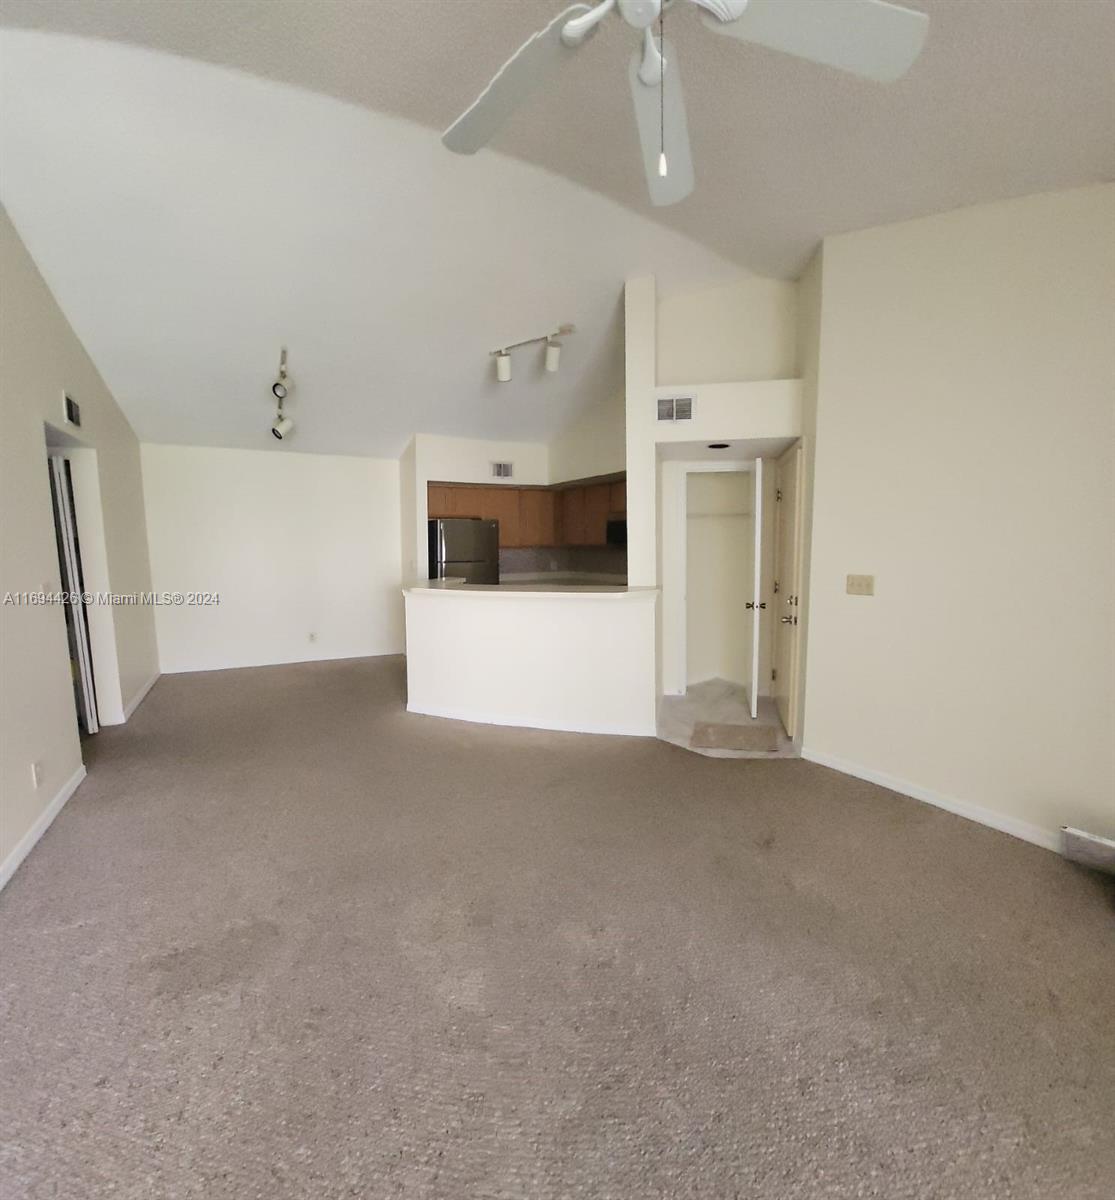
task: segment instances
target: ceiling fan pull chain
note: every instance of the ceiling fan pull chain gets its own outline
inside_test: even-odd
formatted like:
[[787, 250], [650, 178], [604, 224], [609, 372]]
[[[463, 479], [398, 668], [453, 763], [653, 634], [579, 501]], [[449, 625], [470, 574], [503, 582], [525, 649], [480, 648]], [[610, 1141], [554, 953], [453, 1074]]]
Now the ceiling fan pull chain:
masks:
[[664, 55], [665, 46], [664, 39], [664, 5], [659, 12], [659, 45], [660, 67], [660, 153], [658, 165], [658, 172], [660, 177], [666, 177], [668, 173], [668, 164], [665, 151], [664, 136], [664, 115], [665, 103], [664, 90], [667, 65]]

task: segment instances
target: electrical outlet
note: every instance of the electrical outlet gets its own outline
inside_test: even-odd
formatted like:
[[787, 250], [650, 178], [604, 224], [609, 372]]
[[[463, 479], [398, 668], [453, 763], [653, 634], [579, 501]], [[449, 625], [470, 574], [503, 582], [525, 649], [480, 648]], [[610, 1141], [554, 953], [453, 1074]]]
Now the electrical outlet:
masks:
[[41, 784], [43, 776], [43, 768], [42, 763], [36, 761], [31, 764], [31, 772], [34, 789], [38, 789]]
[[874, 575], [858, 575], [848, 574], [846, 580], [846, 591], [848, 595], [874, 596]]

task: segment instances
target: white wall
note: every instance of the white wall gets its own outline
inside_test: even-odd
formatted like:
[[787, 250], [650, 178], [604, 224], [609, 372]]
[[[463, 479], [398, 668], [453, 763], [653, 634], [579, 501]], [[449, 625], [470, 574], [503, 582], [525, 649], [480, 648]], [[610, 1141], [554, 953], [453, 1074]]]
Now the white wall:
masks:
[[[70, 393], [82, 406], [82, 427], [75, 441], [95, 454], [101, 506], [98, 523], [103, 543], [95, 549], [112, 589], [121, 593], [150, 589], [138, 444], [128, 423], [50, 293], [6, 214], [0, 209], [0, 344], [3, 354], [0, 424], [0, 593], [59, 589], [60, 584], [48, 478], [44, 421], [61, 425], [63, 394]], [[82, 768], [63, 613], [60, 607], [0, 605], [3, 668], [0, 690], [0, 883], [8, 876], [79, 779]], [[133, 706], [157, 672], [154, 620], [150, 607], [114, 607], [111, 616], [117, 684], [125, 709]], [[31, 762], [42, 763], [43, 775], [39, 788], [32, 785]]]
[[585, 408], [572, 425], [549, 443], [549, 474], [551, 484], [622, 472], [626, 470], [625, 401], [622, 391], [603, 401], [594, 401]]
[[798, 376], [796, 325], [796, 285], [792, 282], [746, 275], [728, 285], [658, 296], [657, 306], [657, 383], [665, 385], [784, 379]]
[[658, 586], [658, 467], [655, 443], [654, 389], [656, 384], [656, 285], [653, 276], [628, 280], [625, 287], [625, 430], [627, 477], [628, 582], [632, 586]]
[[751, 675], [751, 619], [744, 606], [751, 597], [754, 576], [752, 547], [754, 536], [753, 474], [741, 472], [719, 473], [692, 473], [687, 476], [687, 531], [686, 546], [687, 684], [718, 678], [749, 685]]
[[[824, 245], [805, 737], [807, 754], [942, 803], [968, 808], [1001, 827], [1052, 845], [1063, 822], [1115, 836], [1115, 509], [1112, 486], [1115, 445], [1115, 186], [1107, 185], [982, 206], [827, 240]], [[876, 575], [876, 597], [847, 597], [843, 586], [847, 572]]]
[[161, 606], [155, 611], [162, 671], [173, 672], [398, 653], [403, 646], [400, 552], [400, 466], [395, 460], [193, 447], [143, 445], [142, 458], [154, 590], [219, 592], [219, 606]]
[[797, 316], [798, 357], [801, 370], [802, 528], [802, 568], [797, 615], [799, 623], [798, 688], [799, 712], [794, 744], [800, 751], [803, 738], [808, 652], [813, 506], [821, 320], [821, 296], [823, 246], [817, 250], [799, 281]]
[[[413, 582], [419, 578], [417, 551], [419, 544], [418, 488], [416, 467], [417, 461], [417, 438], [412, 438], [399, 460], [400, 501], [401, 574], [404, 582]], [[423, 514], [427, 508], [423, 502]]]
[[475, 592], [419, 587], [406, 592], [408, 707], [409, 711], [478, 722], [597, 733], [653, 736], [655, 729], [654, 653], [655, 591], [598, 593], [572, 592], [562, 594], [496, 589]]
[[[680, 689], [687, 668], [675, 650], [683, 639], [672, 632], [682, 626], [686, 561], [677, 550], [684, 541], [684, 483], [674, 462], [660, 462], [659, 451], [665, 443], [695, 440], [787, 439], [801, 434], [801, 387], [796, 380], [797, 344], [795, 285], [745, 275], [728, 288], [668, 296], [659, 302], [653, 276], [627, 280], [624, 296], [628, 575], [630, 585], [660, 587], [663, 601], [656, 609], [656, 690]], [[673, 425], [656, 421], [656, 399], [679, 383], [695, 385], [694, 421]]]

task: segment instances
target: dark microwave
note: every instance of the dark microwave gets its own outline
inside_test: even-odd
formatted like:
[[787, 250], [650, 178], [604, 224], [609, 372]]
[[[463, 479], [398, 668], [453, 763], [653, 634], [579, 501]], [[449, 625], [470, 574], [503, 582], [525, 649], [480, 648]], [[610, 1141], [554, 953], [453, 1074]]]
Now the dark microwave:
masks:
[[627, 547], [627, 523], [624, 517], [608, 519], [606, 525], [606, 543], [610, 546], [618, 546]]

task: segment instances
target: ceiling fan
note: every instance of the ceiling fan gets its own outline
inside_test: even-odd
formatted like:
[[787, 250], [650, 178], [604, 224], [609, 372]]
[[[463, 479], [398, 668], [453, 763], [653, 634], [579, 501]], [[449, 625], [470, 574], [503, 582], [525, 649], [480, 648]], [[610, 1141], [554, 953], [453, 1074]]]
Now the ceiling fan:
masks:
[[[574, 3], [534, 35], [507, 61], [476, 100], [442, 135], [443, 145], [459, 154], [472, 154], [487, 145], [514, 110], [547, 81], [554, 77], [613, 10], [642, 36], [642, 47], [631, 56], [628, 73], [651, 202], [657, 207], [676, 203], [692, 192], [694, 181], [683, 95], [673, 45], [662, 36], [663, 16], [678, 0], [602, 0], [594, 6]], [[684, 0], [702, 10], [702, 21], [709, 30], [882, 82], [893, 81], [904, 75], [919, 55], [927, 34], [928, 15], [880, 0]]]

